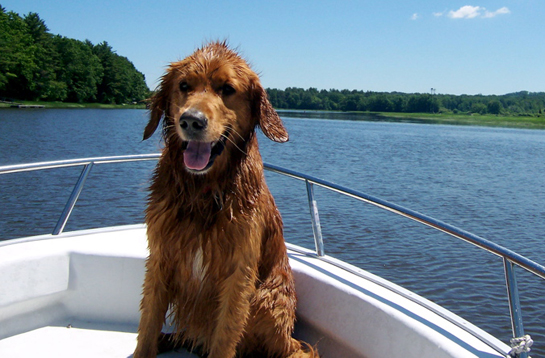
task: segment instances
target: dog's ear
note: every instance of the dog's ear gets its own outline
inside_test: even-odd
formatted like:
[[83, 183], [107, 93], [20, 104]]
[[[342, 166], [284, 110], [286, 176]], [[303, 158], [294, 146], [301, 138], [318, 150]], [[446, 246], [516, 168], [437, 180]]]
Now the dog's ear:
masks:
[[150, 119], [144, 130], [143, 140], [145, 140], [152, 136], [156, 130], [163, 115], [165, 111], [165, 101], [160, 91], [151, 97], [150, 102]]
[[287, 142], [289, 138], [287, 131], [284, 126], [282, 121], [272, 106], [268, 99], [267, 94], [261, 85], [258, 83], [253, 86], [252, 111], [253, 116], [257, 119], [257, 123], [265, 135], [272, 140], [280, 143]]
[[168, 109], [170, 86], [173, 80], [173, 70], [172, 65], [162, 77], [161, 81], [154, 94], [149, 101], [150, 115], [150, 119], [144, 131], [143, 140], [145, 140], [152, 136], [156, 130], [162, 118], [168, 114]]

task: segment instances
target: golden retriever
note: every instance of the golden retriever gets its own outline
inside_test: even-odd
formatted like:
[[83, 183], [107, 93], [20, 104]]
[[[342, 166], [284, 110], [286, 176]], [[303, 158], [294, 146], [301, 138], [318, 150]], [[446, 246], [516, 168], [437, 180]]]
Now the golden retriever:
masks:
[[[170, 65], [151, 101], [151, 117], [144, 133], [144, 140], [152, 135], [161, 121], [165, 145], [152, 179], [146, 217], [150, 255], [147, 259], [137, 346], [133, 358], [155, 357], [165, 346], [182, 345], [212, 358], [251, 357], [318, 357], [314, 349], [292, 338], [295, 318], [296, 299], [294, 283], [284, 242], [281, 216], [266, 184], [255, 130], [258, 126], [267, 137], [276, 142], [286, 142], [289, 136], [282, 122], [270, 103], [258, 77], [241, 57], [224, 43], [213, 42], [195, 51], [191, 56]], [[170, 337], [160, 333], [168, 310], [176, 331]]]

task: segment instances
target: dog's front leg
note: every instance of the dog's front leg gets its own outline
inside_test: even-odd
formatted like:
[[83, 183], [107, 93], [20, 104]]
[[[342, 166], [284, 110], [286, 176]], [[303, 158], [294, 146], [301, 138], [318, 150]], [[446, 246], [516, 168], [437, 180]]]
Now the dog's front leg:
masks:
[[236, 354], [236, 349], [243, 336], [244, 328], [247, 322], [250, 310], [250, 301], [255, 289], [255, 271], [248, 268], [237, 268], [233, 274], [226, 279], [222, 284], [219, 298], [220, 304], [218, 311], [217, 321], [210, 347], [209, 358], [233, 358]]
[[138, 342], [133, 358], [143, 358], [156, 357], [158, 352], [158, 343], [159, 337], [165, 318], [169, 303], [167, 288], [163, 286], [165, 281], [161, 276], [159, 271], [150, 256], [146, 264], [147, 270], [144, 283], [143, 292], [143, 297], [141, 303], [141, 316], [138, 331]]

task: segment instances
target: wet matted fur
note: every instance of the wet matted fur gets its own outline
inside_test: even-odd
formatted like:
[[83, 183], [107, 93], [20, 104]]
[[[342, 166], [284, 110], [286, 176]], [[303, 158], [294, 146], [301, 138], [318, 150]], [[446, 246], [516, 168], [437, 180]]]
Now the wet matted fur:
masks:
[[[144, 139], [150, 138], [162, 120], [164, 148], [152, 180], [146, 217], [150, 255], [147, 261], [137, 345], [133, 358], [154, 357], [164, 346], [183, 345], [212, 358], [251, 357], [318, 357], [317, 353], [309, 346], [292, 338], [295, 318], [296, 299], [294, 283], [283, 237], [282, 219], [264, 179], [262, 159], [259, 152], [255, 129], [259, 126], [267, 137], [276, 142], [285, 142], [289, 138], [282, 122], [269, 102], [258, 77], [241, 57], [224, 43], [215, 42], [204, 46], [185, 59], [170, 65], [151, 101], [151, 117], [144, 133]], [[168, 310], [177, 332], [168, 337], [160, 332]]]

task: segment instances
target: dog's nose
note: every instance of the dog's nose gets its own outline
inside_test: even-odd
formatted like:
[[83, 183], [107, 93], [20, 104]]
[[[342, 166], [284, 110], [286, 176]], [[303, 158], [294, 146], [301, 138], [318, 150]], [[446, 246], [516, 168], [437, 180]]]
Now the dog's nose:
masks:
[[198, 110], [194, 109], [189, 109], [182, 114], [180, 118], [180, 125], [183, 131], [190, 135], [190, 136], [198, 134], [206, 129], [208, 122], [207, 118], [204, 113]]

